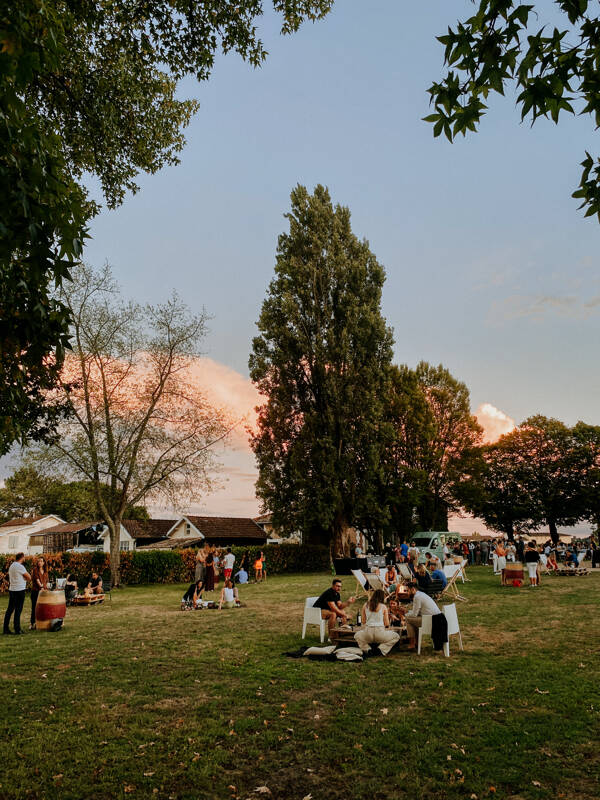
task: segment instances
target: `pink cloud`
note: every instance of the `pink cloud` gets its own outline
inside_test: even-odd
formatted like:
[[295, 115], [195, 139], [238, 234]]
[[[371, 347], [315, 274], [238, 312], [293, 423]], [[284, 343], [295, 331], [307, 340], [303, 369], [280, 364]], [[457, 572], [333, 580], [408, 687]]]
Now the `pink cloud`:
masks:
[[489, 403], [483, 403], [478, 408], [475, 414], [479, 423], [482, 427], [484, 431], [483, 438], [486, 443], [491, 443], [496, 441], [503, 435], [512, 431], [515, 427], [515, 421], [502, 411]]

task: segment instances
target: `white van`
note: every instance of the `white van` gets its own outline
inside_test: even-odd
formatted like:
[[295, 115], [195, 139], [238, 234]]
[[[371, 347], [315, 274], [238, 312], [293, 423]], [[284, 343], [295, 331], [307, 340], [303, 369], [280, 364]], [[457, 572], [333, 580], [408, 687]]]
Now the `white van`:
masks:
[[426, 560], [426, 553], [430, 553], [437, 556], [443, 565], [444, 562], [444, 547], [445, 543], [451, 550], [457, 541], [462, 541], [461, 535], [457, 532], [452, 532], [446, 531], [442, 532], [430, 531], [422, 531], [414, 534], [409, 541], [409, 543], [414, 542], [420, 553], [419, 558], [419, 563], [424, 563]]

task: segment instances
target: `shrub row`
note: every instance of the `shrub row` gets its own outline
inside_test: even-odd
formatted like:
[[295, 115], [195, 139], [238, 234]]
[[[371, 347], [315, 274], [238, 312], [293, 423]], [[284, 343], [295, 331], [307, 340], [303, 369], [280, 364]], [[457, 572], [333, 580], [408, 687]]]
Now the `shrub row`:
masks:
[[[191, 582], [195, 575], [196, 549], [174, 550], [125, 551], [121, 553], [121, 583], [129, 585], [161, 583], [174, 583]], [[289, 544], [245, 548], [233, 546], [232, 551], [236, 558], [235, 573], [244, 553], [248, 551], [250, 563], [250, 575], [254, 575], [252, 566], [261, 549], [265, 553], [267, 574], [293, 573], [322, 571], [329, 568], [329, 551], [327, 547]], [[109, 555], [103, 552], [81, 553], [44, 554], [52, 581], [71, 572], [75, 575], [80, 586], [89, 579], [93, 567], [107, 577], [109, 573]], [[8, 591], [8, 568], [14, 559], [12, 555], [0, 555], [0, 594]], [[25, 565], [30, 573], [36, 556], [28, 556], [25, 560]]]

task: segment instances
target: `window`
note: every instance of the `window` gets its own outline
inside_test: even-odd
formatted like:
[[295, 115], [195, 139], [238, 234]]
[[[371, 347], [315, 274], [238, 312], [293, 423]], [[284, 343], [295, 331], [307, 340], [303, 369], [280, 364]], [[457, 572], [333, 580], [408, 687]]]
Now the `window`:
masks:
[[9, 536], [9, 549], [14, 550], [16, 550], [18, 546], [18, 536], [14, 535], [15, 536]]
[[191, 534], [191, 524], [188, 522], [186, 522], [186, 536], [188, 536], [188, 538]]
[[130, 544], [129, 541], [120, 541], [120, 550], [123, 551], [127, 551], [130, 549], [129, 544]]

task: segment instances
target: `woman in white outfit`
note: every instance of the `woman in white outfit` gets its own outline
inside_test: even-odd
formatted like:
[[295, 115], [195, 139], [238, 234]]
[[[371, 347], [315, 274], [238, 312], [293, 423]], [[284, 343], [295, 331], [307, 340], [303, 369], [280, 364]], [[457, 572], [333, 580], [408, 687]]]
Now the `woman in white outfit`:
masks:
[[219, 605], [219, 610], [221, 610], [223, 606], [226, 608], [234, 608], [239, 601], [238, 592], [232, 581], [228, 578], [222, 590]]
[[385, 595], [382, 590], [376, 590], [368, 602], [364, 604], [362, 611], [363, 627], [355, 633], [355, 640], [363, 652], [369, 652], [371, 642], [379, 644], [379, 650], [385, 657], [400, 638], [398, 633], [390, 629], [388, 610], [384, 603]]

